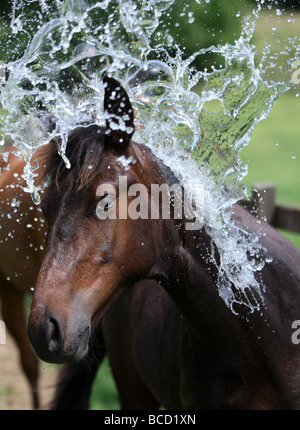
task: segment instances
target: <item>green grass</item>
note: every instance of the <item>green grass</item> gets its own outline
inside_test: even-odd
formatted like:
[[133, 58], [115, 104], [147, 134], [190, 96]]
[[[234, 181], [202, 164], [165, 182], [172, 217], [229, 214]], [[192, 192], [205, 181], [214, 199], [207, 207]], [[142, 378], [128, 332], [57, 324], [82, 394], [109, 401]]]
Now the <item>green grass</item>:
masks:
[[[255, 129], [250, 143], [241, 153], [241, 157], [245, 163], [249, 165], [249, 173], [243, 181], [250, 189], [255, 182], [273, 182], [276, 187], [276, 203], [280, 203], [300, 206], [300, 126], [299, 122], [300, 114], [300, 99], [293, 93], [287, 94], [281, 96], [273, 108], [268, 118], [260, 122]], [[300, 234], [281, 231], [299, 247], [300, 247]]]
[[241, 158], [249, 165], [249, 171], [244, 181], [250, 187], [254, 182], [271, 181], [276, 185], [277, 191], [277, 201], [282, 203], [300, 205], [299, 179], [300, 159], [300, 126], [299, 122], [300, 114], [300, 99], [291, 93], [282, 95], [273, 108], [268, 118], [260, 122], [255, 129], [250, 143], [241, 153]]
[[95, 410], [120, 410], [120, 405], [118, 395], [115, 383], [113, 379], [108, 360], [109, 359], [105, 358], [99, 369], [94, 382], [90, 400], [90, 409]]
[[[288, 37], [295, 38], [299, 37], [300, 16], [300, 12], [294, 12], [292, 17], [287, 12], [287, 16], [278, 17], [275, 12], [275, 7], [272, 11], [267, 10], [260, 14], [260, 17], [256, 21], [253, 43], [259, 56], [267, 44], [270, 44], [271, 55], [275, 54], [275, 59], [278, 52], [283, 53], [286, 49], [286, 41]], [[279, 66], [274, 69], [274, 76], [278, 77], [283, 76], [285, 72], [284, 67], [281, 71]], [[289, 57], [283, 54], [278, 56], [278, 65], [282, 60], [284, 64], [288, 61]]]
[[[276, 103], [267, 119], [260, 122], [255, 129], [250, 143], [241, 153], [242, 160], [249, 165], [249, 172], [244, 181], [250, 189], [255, 182], [273, 182], [276, 187], [276, 203], [300, 206], [300, 125], [299, 121], [300, 115], [300, 97], [296, 97], [296, 92], [300, 93], [300, 84], [294, 88], [295, 92], [283, 94]], [[275, 13], [269, 11], [262, 14], [256, 25], [254, 44], [260, 53], [267, 42], [271, 44], [271, 52], [285, 51], [284, 38], [299, 36], [300, 13], [293, 13], [294, 24], [285, 18], [279, 20]], [[281, 230], [281, 232], [300, 248], [300, 234], [293, 233]], [[281, 78], [284, 67], [281, 72], [278, 66], [274, 71], [275, 77], [278, 72], [277, 79]], [[279, 42], [274, 36], [278, 31], [280, 35]], [[282, 60], [284, 65], [288, 60], [286, 55]], [[275, 34], [273, 28], [277, 28]]]

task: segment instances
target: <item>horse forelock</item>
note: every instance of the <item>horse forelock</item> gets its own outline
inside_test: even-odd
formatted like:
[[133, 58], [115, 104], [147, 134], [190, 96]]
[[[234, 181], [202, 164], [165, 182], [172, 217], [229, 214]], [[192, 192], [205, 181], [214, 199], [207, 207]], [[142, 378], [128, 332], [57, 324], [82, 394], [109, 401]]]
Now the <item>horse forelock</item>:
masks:
[[65, 155], [70, 163], [71, 167], [67, 168], [65, 162], [59, 153], [57, 142], [52, 141], [45, 148], [39, 158], [45, 167], [43, 176], [48, 178], [49, 184], [55, 184], [58, 189], [62, 180], [68, 175], [72, 175], [75, 190], [77, 191], [89, 185], [95, 176], [99, 171], [104, 150], [105, 136], [105, 130], [99, 126], [95, 125], [85, 127], [78, 127], [71, 131], [68, 138]]

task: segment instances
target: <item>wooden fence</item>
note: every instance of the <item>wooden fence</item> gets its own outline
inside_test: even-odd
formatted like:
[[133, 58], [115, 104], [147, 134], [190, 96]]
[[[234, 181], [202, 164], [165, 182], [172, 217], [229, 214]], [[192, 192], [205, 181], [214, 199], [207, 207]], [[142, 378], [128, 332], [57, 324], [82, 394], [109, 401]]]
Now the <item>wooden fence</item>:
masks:
[[263, 219], [275, 227], [283, 229], [291, 232], [300, 233], [300, 207], [280, 204], [276, 204], [275, 198], [276, 196], [276, 186], [272, 183], [253, 183], [252, 197], [251, 200], [244, 200], [240, 203], [246, 208], [257, 215], [259, 218]]

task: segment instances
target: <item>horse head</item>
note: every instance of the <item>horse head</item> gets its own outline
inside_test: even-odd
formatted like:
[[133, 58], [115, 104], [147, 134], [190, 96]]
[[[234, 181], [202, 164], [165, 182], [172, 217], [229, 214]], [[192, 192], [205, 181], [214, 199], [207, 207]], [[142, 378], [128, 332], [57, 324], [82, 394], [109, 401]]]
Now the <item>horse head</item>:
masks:
[[[133, 109], [125, 89], [113, 78], [104, 78], [105, 89], [104, 104], [106, 127], [95, 125], [81, 125], [69, 134], [66, 154], [70, 161], [71, 169], [66, 168], [54, 145], [51, 151], [47, 148], [46, 160], [49, 184], [42, 202], [42, 209], [49, 226], [45, 254], [36, 284], [28, 325], [29, 338], [39, 357], [45, 361], [61, 363], [78, 361], [86, 354], [92, 328], [98, 324], [126, 287], [141, 279], [148, 277], [161, 247], [168, 249], [168, 241], [175, 232], [172, 228], [166, 238], [162, 235], [162, 219], [149, 220], [149, 216], [128, 216], [129, 209], [141, 205], [149, 209], [151, 203], [150, 192], [150, 182], [161, 183], [163, 179], [156, 160], [148, 149], [133, 142], [134, 124]], [[134, 202], [133, 188], [139, 186], [139, 200]]]

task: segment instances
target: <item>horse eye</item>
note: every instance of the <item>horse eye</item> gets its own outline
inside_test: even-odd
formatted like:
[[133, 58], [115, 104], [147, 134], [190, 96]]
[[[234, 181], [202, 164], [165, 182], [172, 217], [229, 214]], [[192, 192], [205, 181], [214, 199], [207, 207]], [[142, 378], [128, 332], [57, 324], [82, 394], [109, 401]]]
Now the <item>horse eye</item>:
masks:
[[96, 212], [98, 211], [102, 211], [107, 212], [114, 204], [116, 200], [116, 197], [113, 195], [108, 194], [104, 196], [103, 196], [98, 203], [96, 208]]

